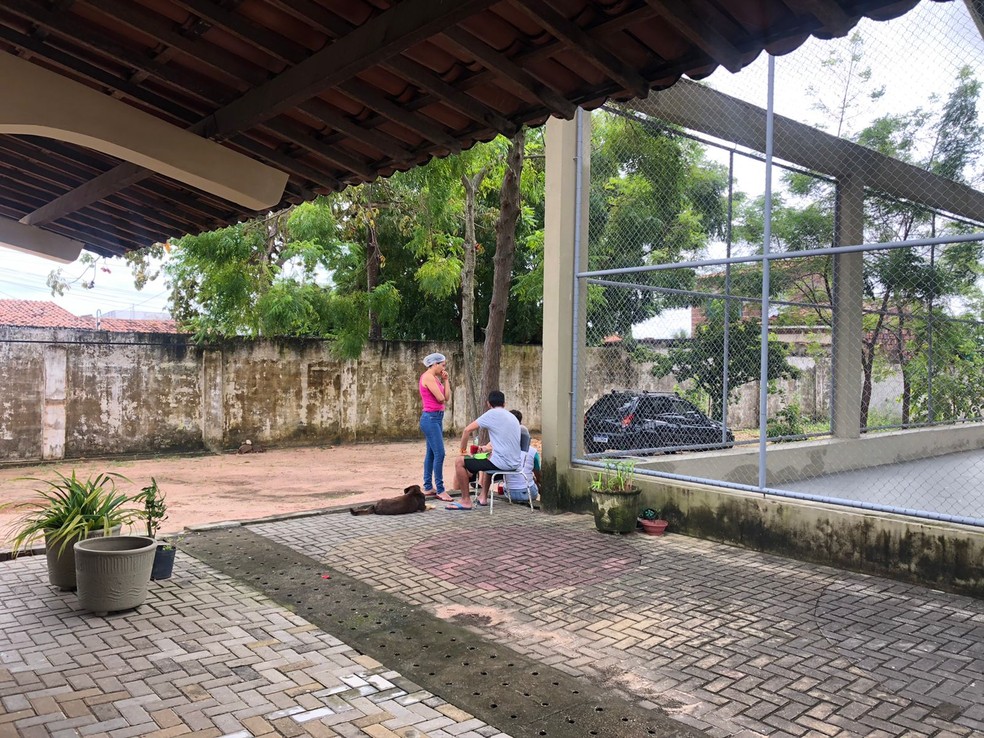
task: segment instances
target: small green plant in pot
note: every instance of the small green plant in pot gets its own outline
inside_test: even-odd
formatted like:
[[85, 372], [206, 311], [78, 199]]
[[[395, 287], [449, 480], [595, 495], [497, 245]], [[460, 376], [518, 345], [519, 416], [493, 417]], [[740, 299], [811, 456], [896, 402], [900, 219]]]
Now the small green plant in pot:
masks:
[[116, 488], [116, 480], [130, 481], [118, 473], [101, 473], [84, 480], [79, 479], [74, 470], [69, 478], [58, 472], [55, 481], [32, 478], [26, 479], [43, 483], [44, 487], [36, 490], [36, 498], [26, 502], [3, 505], [5, 509], [24, 510], [23, 514], [14, 521], [11, 553], [13, 557], [40, 539], [44, 538], [50, 584], [66, 590], [76, 589], [75, 563], [73, 547], [76, 542], [95, 535], [107, 536], [119, 532], [122, 526], [131, 524], [142, 517], [143, 512], [131, 506], [135, 498]]
[[639, 510], [640, 489], [634, 485], [634, 476], [635, 462], [631, 460], [607, 461], [604, 468], [596, 473], [591, 483], [592, 503], [596, 527], [599, 531], [611, 533], [627, 533], [635, 531]]
[[[148, 537], [157, 539], [162, 523], [167, 519], [167, 510], [166, 495], [158, 486], [156, 479], [152, 477], [151, 484], [143, 488], [136, 499], [143, 504]], [[169, 541], [159, 541], [155, 553], [154, 563], [150, 579], [155, 580], [168, 579], [172, 574], [176, 550], [174, 544]]]

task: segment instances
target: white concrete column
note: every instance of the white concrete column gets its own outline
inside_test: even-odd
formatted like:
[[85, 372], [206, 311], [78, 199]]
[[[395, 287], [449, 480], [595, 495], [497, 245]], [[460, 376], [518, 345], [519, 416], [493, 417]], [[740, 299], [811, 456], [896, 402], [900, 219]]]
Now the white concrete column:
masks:
[[225, 444], [223, 356], [222, 350], [204, 350], [202, 357], [201, 384], [201, 426], [203, 445], [212, 452], [221, 452]]
[[[572, 398], [574, 303], [575, 272], [586, 268], [591, 125], [590, 114], [579, 113], [583, 122], [579, 144], [576, 120], [568, 121], [552, 118], [548, 120], [546, 134], [546, 178], [542, 382], [542, 412], [544, 483], [544, 504], [548, 507], [569, 509], [572, 505], [568, 473], [571, 467], [571, 419], [583, 415], [583, 395]], [[575, 263], [575, 240], [577, 219], [580, 218], [581, 266]], [[583, 335], [586, 290], [581, 290], [579, 302], [579, 321]], [[580, 209], [576, 208], [578, 169], [581, 174]]]
[[67, 350], [65, 346], [49, 345], [43, 349], [44, 393], [42, 411], [42, 458], [46, 460], [65, 458], [66, 424]]
[[[832, 366], [831, 410], [832, 434], [835, 438], [851, 439], [860, 437], [860, 404], [863, 380], [861, 348], [863, 337], [862, 313], [863, 295], [863, 254], [859, 253], [834, 255], [833, 296]], [[861, 180], [843, 177], [837, 182], [835, 213], [835, 247], [862, 244], [864, 237], [864, 189]]]

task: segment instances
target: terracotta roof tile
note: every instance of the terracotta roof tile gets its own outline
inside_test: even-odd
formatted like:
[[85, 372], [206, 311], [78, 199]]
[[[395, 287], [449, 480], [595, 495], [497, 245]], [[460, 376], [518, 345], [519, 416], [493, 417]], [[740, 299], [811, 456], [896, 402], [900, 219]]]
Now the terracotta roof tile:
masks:
[[[50, 301], [43, 301], [8, 299], [0, 299], [0, 325], [29, 327], [97, 329], [97, 319], [93, 316], [77, 316]], [[98, 320], [98, 330], [123, 333], [145, 332], [154, 333], [179, 333], [176, 321], [169, 319], [138, 319], [102, 318]]]
[[51, 327], [84, 328], [90, 327], [86, 321], [52, 302], [44, 301], [6, 299], [0, 301], [0, 325], [32, 327]]

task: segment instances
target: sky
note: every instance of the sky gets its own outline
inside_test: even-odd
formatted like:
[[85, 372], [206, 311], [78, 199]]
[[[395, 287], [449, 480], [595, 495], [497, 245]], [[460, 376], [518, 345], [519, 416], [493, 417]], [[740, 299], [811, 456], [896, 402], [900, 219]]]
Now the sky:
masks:
[[[886, 23], [864, 20], [857, 27], [865, 39], [865, 62], [873, 69], [872, 83], [886, 86], [886, 95], [875, 104], [861, 106], [849, 125], [856, 131], [870, 118], [892, 111], [907, 111], [918, 105], [928, 105], [931, 93], [946, 95], [960, 65], [973, 59], [979, 80], [984, 81], [984, 43], [963, 2], [923, 2], [904, 17]], [[166, 311], [167, 289], [161, 278], [136, 291], [127, 265], [119, 259], [101, 261], [94, 276], [79, 263], [64, 265], [0, 246], [0, 297], [52, 301], [78, 315], [132, 310], [154, 312]], [[775, 113], [816, 124], [823, 117], [811, 108], [818, 95], [834, 99], [842, 87], [835, 68], [827, 70], [821, 62], [840, 41], [824, 42], [812, 38], [795, 52], [776, 58]], [[719, 90], [766, 107], [767, 56], [763, 54], [736, 76], [722, 69], [704, 81]], [[751, 194], [764, 192], [764, 166], [735, 157], [737, 186]], [[686, 311], [674, 311], [654, 319], [654, 324], [640, 330], [637, 335], [672, 335], [690, 326]], [[53, 296], [45, 283], [50, 271], [60, 268], [67, 279], [95, 279], [94, 289], [83, 289], [77, 282], [63, 297]], [[727, 154], [711, 154], [726, 163]]]

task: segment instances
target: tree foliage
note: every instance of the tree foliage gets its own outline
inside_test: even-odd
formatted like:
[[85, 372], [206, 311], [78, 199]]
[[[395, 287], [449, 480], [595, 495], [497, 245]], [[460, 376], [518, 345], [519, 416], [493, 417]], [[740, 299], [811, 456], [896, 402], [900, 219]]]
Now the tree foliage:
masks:
[[[735, 400], [742, 386], [760, 379], [761, 322], [755, 319], [733, 320], [728, 327], [728, 350], [725, 352], [725, 321], [722, 315], [716, 315], [698, 327], [691, 338], [676, 345], [664, 356], [656, 356], [652, 372], [656, 376], [674, 375], [679, 381], [691, 381], [707, 396], [711, 418], [723, 418], [724, 378], [727, 371], [729, 400]], [[767, 377], [769, 381], [799, 376], [799, 370], [789, 364], [786, 359], [789, 349], [783, 344], [771, 338], [768, 342], [768, 368]]]
[[[597, 115], [593, 121], [592, 183], [590, 193], [589, 268], [593, 270], [670, 263], [700, 252], [712, 236], [721, 236], [726, 224], [727, 170], [705, 160], [700, 145], [666, 131], [656, 130], [637, 120], [611, 115]], [[588, 294], [587, 341], [596, 345], [610, 333], [628, 337], [632, 326], [654, 316], [668, 308], [687, 305], [686, 299], [651, 290], [590, 286]], [[694, 284], [691, 271], [657, 271], [632, 275], [632, 281], [649, 286], [688, 289]]]

